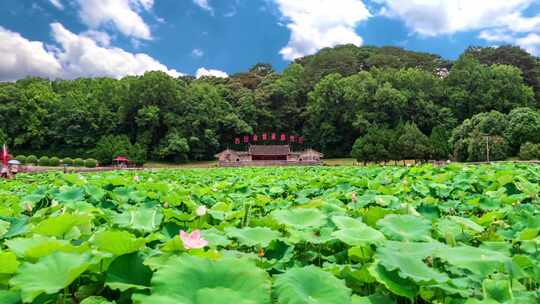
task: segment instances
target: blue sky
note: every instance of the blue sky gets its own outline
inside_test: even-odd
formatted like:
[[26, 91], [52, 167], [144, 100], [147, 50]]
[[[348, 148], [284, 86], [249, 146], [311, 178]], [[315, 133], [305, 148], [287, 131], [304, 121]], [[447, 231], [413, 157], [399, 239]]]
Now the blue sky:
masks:
[[454, 59], [469, 45], [488, 46], [506, 44], [517, 44], [536, 56], [540, 54], [540, 4], [537, 0], [211, 0], [2, 0], [0, 4], [0, 81], [11, 81], [30, 75], [54, 78], [74, 78], [84, 76], [102, 76], [121, 77], [126, 75], [141, 74], [149, 70], [163, 70], [174, 76], [183, 74], [198, 75], [212, 75], [220, 77], [243, 71], [258, 62], [270, 63], [280, 71], [295, 58], [313, 53], [322, 48], [345, 43], [360, 45], [393, 45], [412, 50], [436, 53], [448, 59]]

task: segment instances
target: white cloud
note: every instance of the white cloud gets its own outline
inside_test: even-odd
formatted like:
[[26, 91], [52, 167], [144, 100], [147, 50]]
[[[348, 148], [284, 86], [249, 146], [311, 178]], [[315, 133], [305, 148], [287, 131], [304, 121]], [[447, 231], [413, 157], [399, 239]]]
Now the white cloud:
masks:
[[280, 52], [285, 60], [292, 60], [307, 55], [315, 53], [322, 48], [349, 43], [357, 45], [361, 45], [363, 42], [362, 38], [356, 33], [356, 27], [360, 22], [368, 19], [371, 15], [362, 0], [275, 0], [280, 11], [291, 32], [291, 37], [287, 45]]
[[77, 35], [69, 31], [59, 23], [53, 23], [51, 26], [54, 39], [60, 44], [61, 50], [57, 51], [57, 57], [64, 69], [64, 74], [69, 78], [84, 76], [99, 76], [122, 77], [128, 75], [140, 75], [147, 71], [163, 71], [174, 77], [182, 75], [175, 70], [169, 70], [167, 67], [148, 55], [143, 53], [133, 54], [119, 48], [113, 47], [108, 48], [100, 46], [92, 39], [82, 35]]
[[535, 55], [540, 56], [540, 35], [539, 35], [535, 33], [531, 33], [524, 37], [518, 38], [516, 39], [515, 43], [520, 46], [526, 50], [530, 53]]
[[19, 34], [0, 27], [0, 81], [11, 81], [23, 78], [27, 76], [35, 76], [51, 78], [68, 78], [106, 76], [118, 78], [129, 75], [140, 75], [148, 71], [163, 71], [174, 77], [183, 75], [176, 70], [168, 68], [155, 59], [144, 53], [131, 53], [119, 48], [109, 46], [110, 39], [105, 33], [88, 31], [78, 35], [68, 30], [61, 23], [51, 23], [52, 35], [57, 46], [47, 48], [40, 41], [30, 41]]
[[42, 42], [34, 41], [30, 41], [23, 37], [19, 34], [0, 27], [0, 81], [11, 81], [30, 76], [50, 77], [53, 78], [60, 76], [62, 70], [60, 64], [52, 54], [46, 50]]
[[203, 67], [200, 67], [196, 72], [196, 78], [200, 78], [205, 76], [209, 76], [223, 78], [227, 78], [228, 76], [228, 74], [222, 71], [213, 69], [207, 69]]
[[151, 32], [149, 27], [138, 13], [139, 9], [143, 8], [147, 10], [151, 9], [153, 5], [153, 0], [78, 0], [81, 8], [80, 12], [80, 16], [83, 22], [92, 29], [96, 29], [104, 25], [113, 25], [124, 35], [140, 39], [148, 40], [152, 39]]
[[109, 46], [111, 42], [111, 37], [105, 32], [98, 31], [92, 30], [90, 30], [85, 32], [81, 33], [81, 36], [87, 37], [93, 40], [98, 44], [102, 46]]
[[409, 29], [418, 34], [428, 36], [434, 36], [469, 31], [480, 31], [479, 38], [487, 41], [516, 44], [537, 55], [540, 48], [540, 42], [537, 38], [540, 31], [540, 15], [530, 17], [524, 15], [524, 11], [532, 5], [537, 0], [411, 0], [407, 1], [395, 0], [373, 0], [383, 5], [380, 14], [389, 17], [403, 20]]
[[451, 34], [462, 31], [479, 30], [506, 24], [512, 15], [517, 11], [521, 11], [530, 5], [535, 0], [411, 0], [407, 1], [395, 0], [378, 0], [376, 1], [384, 5], [381, 14], [389, 17], [402, 19], [410, 29], [422, 35], [433, 36], [443, 34]]
[[154, 3], [154, 0], [130, 0], [136, 4], [134, 5], [141, 5], [145, 10], [149, 10], [153, 7]]
[[64, 8], [64, 7], [60, 0], [49, 0], [50, 3], [58, 9], [63, 10]]
[[205, 10], [209, 11], [212, 15], [214, 12], [212, 7], [208, 2], [208, 0], [193, 0], [194, 3], [198, 6]]
[[204, 56], [204, 51], [200, 49], [196, 48], [192, 50], [191, 55], [194, 57], [200, 57]]

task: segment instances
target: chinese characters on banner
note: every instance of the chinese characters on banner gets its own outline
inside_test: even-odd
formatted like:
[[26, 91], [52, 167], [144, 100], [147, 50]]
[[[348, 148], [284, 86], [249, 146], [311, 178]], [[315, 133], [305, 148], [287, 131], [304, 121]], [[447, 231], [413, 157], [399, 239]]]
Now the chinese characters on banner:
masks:
[[[241, 137], [234, 137], [234, 145], [239, 145], [243, 143], [247, 144], [251, 142], [266, 141], [278, 141], [278, 133], [273, 132], [269, 134], [268, 133], [264, 133], [260, 136], [256, 134], [248, 135], [244, 135]], [[304, 144], [304, 137], [302, 136], [288, 135], [284, 133], [279, 133], [279, 141], [284, 142], [288, 141], [289, 143], [293, 143]]]

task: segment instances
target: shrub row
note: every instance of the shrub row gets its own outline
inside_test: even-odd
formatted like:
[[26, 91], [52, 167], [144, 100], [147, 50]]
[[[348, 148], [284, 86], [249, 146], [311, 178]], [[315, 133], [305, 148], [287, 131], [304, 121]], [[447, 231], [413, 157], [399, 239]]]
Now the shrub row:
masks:
[[80, 167], [85, 167], [92, 168], [97, 167], [98, 163], [96, 159], [87, 159], [77, 158], [73, 159], [68, 157], [61, 160], [57, 157], [53, 157], [49, 158], [50, 157], [44, 156], [38, 158], [34, 155], [25, 156], [23, 155], [18, 155], [15, 159], [19, 161], [23, 164], [30, 164], [42, 166], [57, 166], [64, 165]]

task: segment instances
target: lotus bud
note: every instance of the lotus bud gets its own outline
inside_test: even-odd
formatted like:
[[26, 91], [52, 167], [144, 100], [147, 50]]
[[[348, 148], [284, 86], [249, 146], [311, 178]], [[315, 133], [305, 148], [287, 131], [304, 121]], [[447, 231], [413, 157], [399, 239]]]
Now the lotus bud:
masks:
[[26, 211], [31, 213], [33, 210], [32, 204], [28, 203], [27, 202], [24, 206], [24, 207]]
[[140, 181], [140, 177], [136, 175], [137, 176], [133, 176], [133, 181], [138, 182]]
[[169, 205], [166, 201], [163, 205], [163, 208], [167, 209], [168, 207], [169, 209]]
[[261, 248], [258, 253], [259, 258], [260, 257], [264, 257], [265, 253], [264, 249], [262, 248]]
[[353, 203], [357, 201], [357, 196], [356, 192], [352, 192], [351, 196], [351, 200]]
[[196, 215], [202, 217], [200, 216], [204, 216], [207, 212], [207, 207], [203, 205], [199, 206], [196, 210]]

